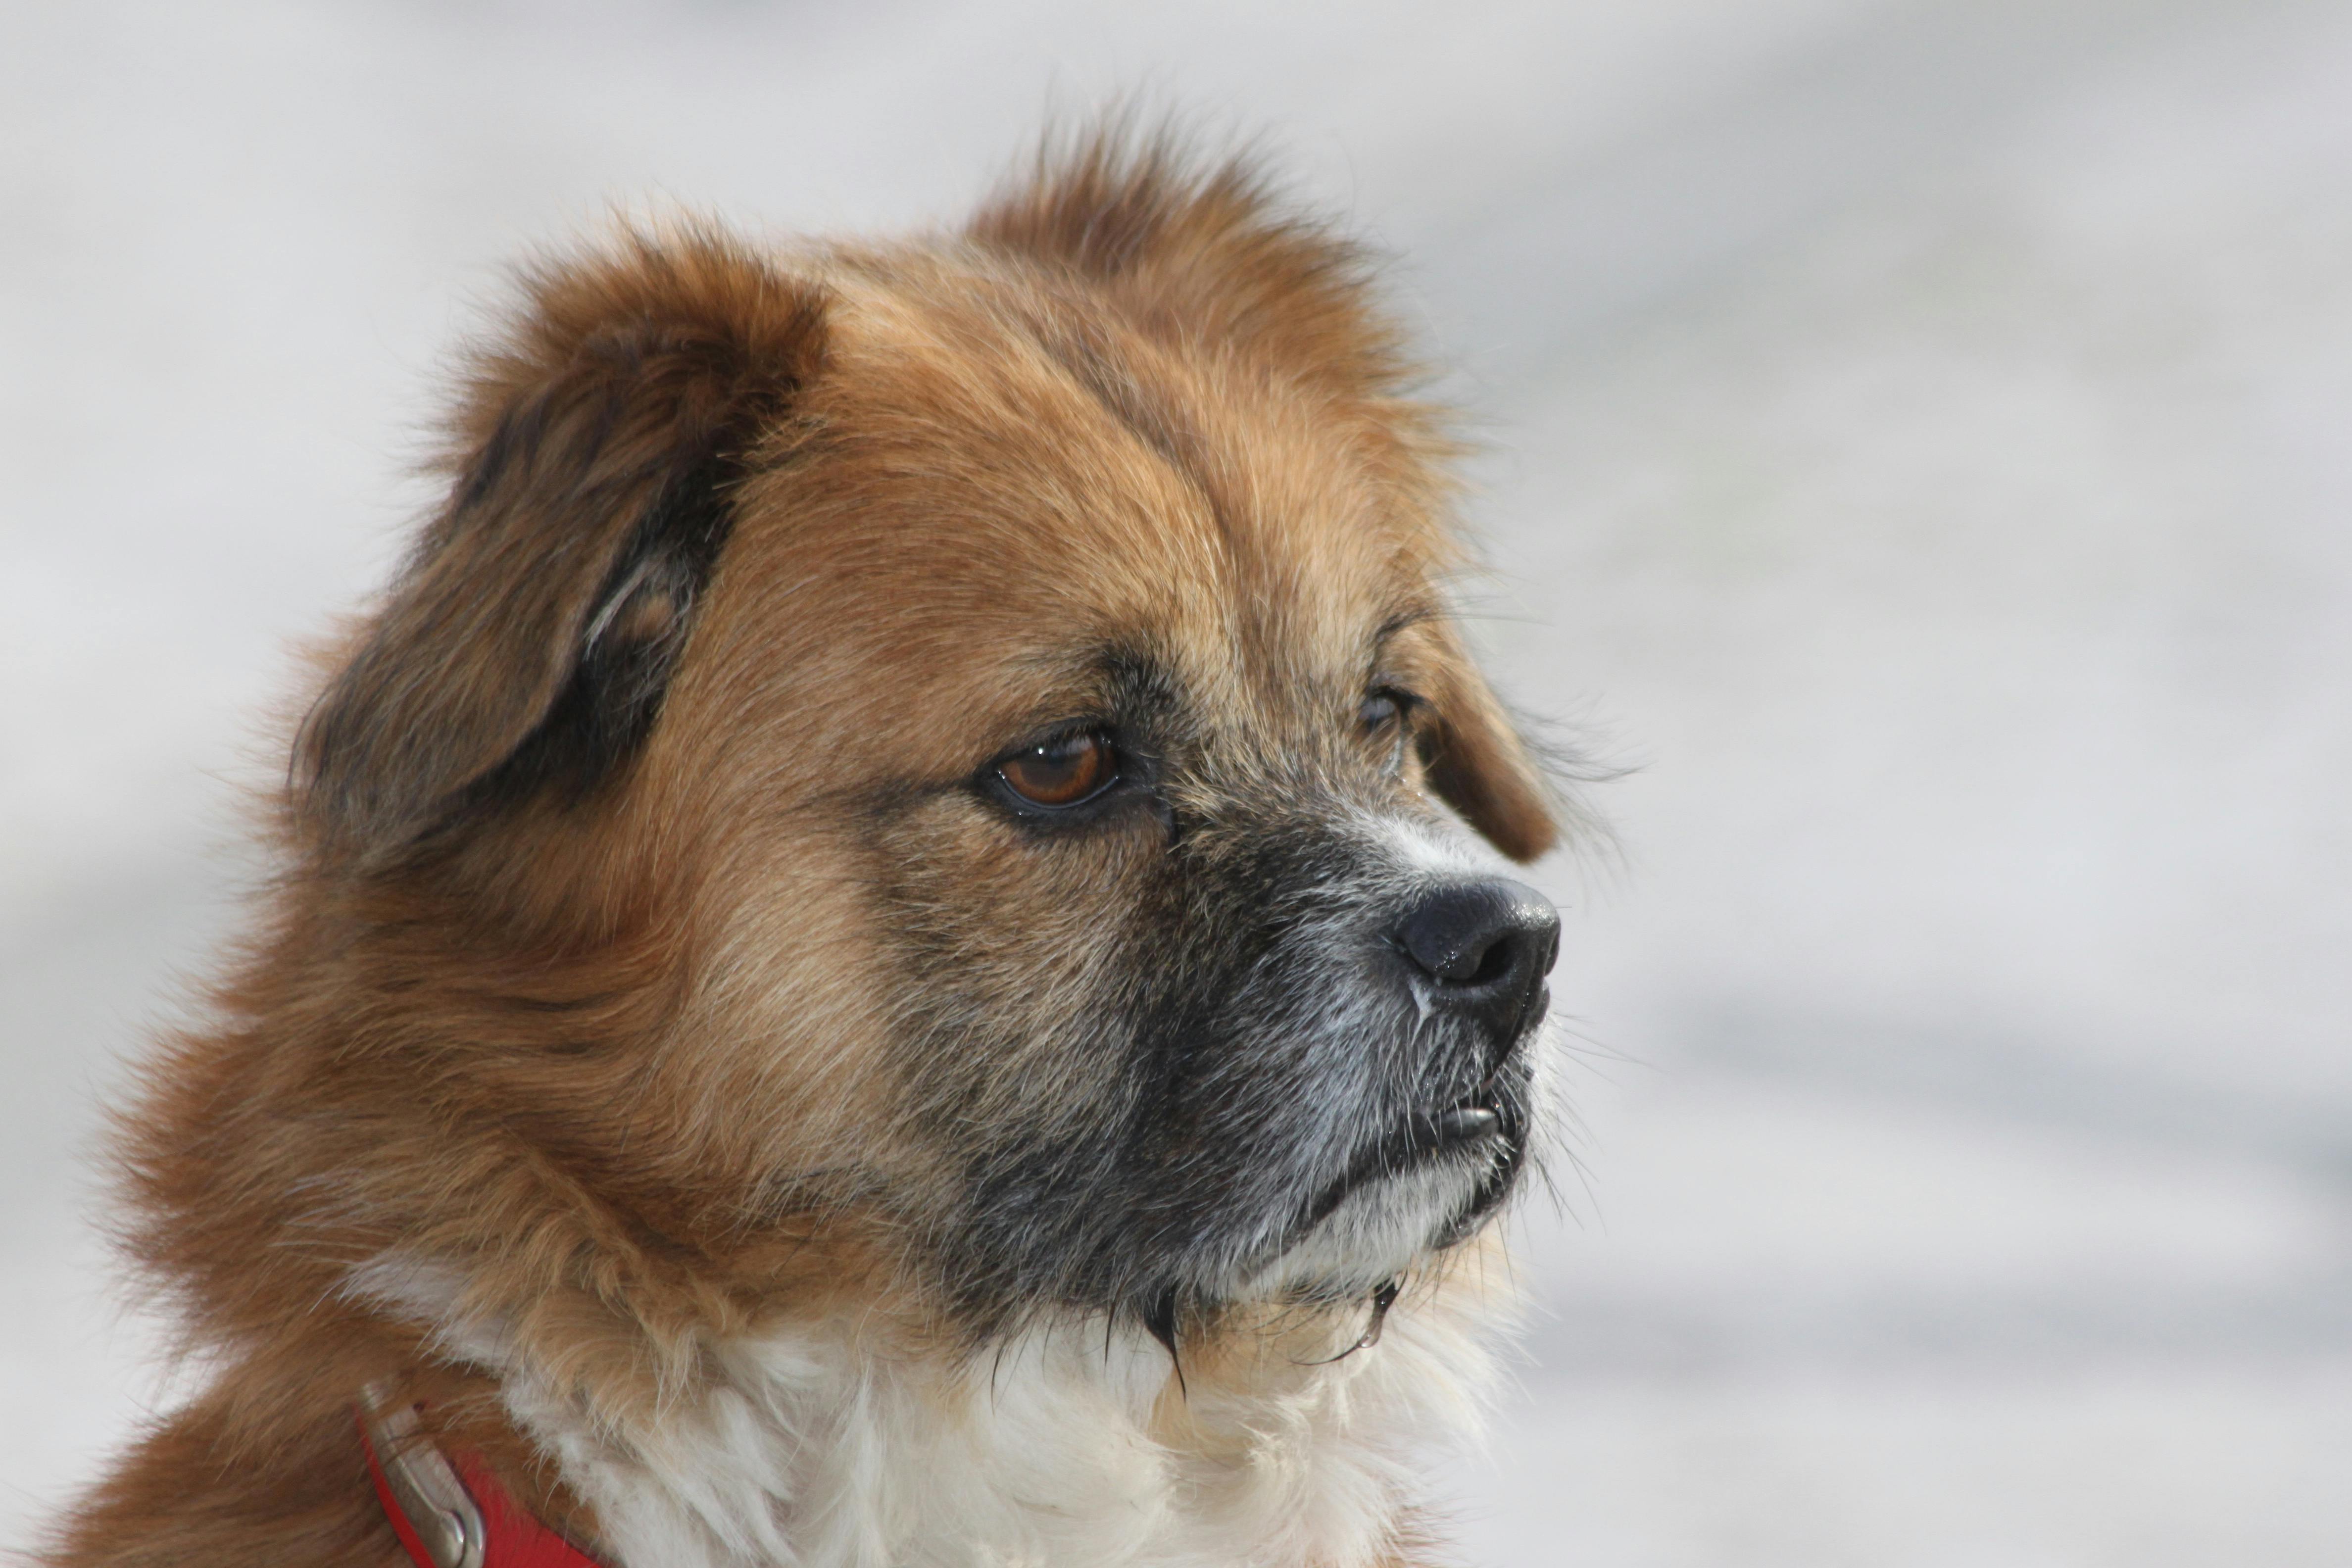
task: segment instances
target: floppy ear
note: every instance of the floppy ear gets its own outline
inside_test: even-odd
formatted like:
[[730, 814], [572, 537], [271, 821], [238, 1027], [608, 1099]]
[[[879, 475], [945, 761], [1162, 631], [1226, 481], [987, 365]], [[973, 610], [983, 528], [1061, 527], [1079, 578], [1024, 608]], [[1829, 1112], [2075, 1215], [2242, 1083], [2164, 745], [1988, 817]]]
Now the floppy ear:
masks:
[[1444, 637], [1444, 651], [1430, 697], [1433, 721], [1423, 731], [1422, 753], [1431, 788], [1483, 836], [1511, 859], [1526, 864], [1538, 858], [1558, 842], [1559, 826], [1553, 803], [1541, 774], [1507, 712], [1451, 633]]
[[379, 861], [419, 843], [461, 816], [555, 790], [578, 800], [612, 773], [650, 731], [701, 594], [732, 523], [731, 491], [756, 445], [814, 369], [822, 350], [822, 300], [722, 235], [699, 229], [660, 239], [635, 234], [610, 254], [543, 267], [528, 278], [527, 308], [501, 339], [476, 356], [446, 463], [454, 479], [450, 500], [425, 530], [383, 609], [305, 721], [296, 743], [297, 812], [326, 848]]

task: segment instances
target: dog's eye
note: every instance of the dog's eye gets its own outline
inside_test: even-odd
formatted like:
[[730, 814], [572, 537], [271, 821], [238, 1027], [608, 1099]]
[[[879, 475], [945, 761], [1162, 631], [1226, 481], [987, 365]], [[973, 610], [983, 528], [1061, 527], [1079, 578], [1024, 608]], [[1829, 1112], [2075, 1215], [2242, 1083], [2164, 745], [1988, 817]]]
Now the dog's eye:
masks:
[[1381, 687], [1370, 692], [1360, 706], [1357, 716], [1360, 728], [1368, 736], [1383, 739], [1399, 734], [1410, 726], [1415, 710], [1423, 706], [1423, 700], [1413, 693], [1391, 687]]
[[1029, 748], [998, 763], [997, 773], [1008, 789], [1025, 803], [1052, 809], [1076, 805], [1108, 789], [1118, 778], [1118, 753], [1106, 737], [1093, 732], [1081, 732]]
[[1378, 748], [1384, 757], [1384, 764], [1392, 773], [1404, 767], [1412, 724], [1412, 716], [1420, 700], [1410, 693], [1391, 688], [1377, 688], [1365, 697], [1357, 712], [1358, 728], [1367, 743]]

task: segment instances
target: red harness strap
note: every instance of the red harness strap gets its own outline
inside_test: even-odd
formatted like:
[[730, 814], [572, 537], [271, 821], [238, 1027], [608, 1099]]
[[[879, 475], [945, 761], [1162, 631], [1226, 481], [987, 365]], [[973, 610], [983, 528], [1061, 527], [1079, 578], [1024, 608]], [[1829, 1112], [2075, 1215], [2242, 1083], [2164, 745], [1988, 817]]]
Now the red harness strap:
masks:
[[474, 1458], [459, 1452], [453, 1462], [418, 1431], [413, 1408], [389, 1409], [370, 1390], [355, 1412], [371, 1475], [386, 1517], [417, 1568], [602, 1568], [598, 1563], [518, 1505], [496, 1478]]

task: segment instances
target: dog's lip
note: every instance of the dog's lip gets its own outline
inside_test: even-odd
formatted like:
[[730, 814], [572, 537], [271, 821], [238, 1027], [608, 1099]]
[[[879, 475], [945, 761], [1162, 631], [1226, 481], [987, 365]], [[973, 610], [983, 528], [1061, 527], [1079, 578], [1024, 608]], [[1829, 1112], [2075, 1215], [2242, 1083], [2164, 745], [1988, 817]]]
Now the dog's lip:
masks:
[[1435, 1148], [1481, 1140], [1500, 1131], [1501, 1121], [1500, 1112], [1490, 1105], [1471, 1102], [1451, 1108], [1428, 1120], [1428, 1131]]
[[1489, 1086], [1441, 1110], [1414, 1112], [1357, 1156], [1349, 1168], [1308, 1205], [1298, 1229], [1308, 1230], [1329, 1215], [1349, 1194], [1370, 1181], [1404, 1173], [1431, 1154], [1475, 1146], [1504, 1132], [1504, 1117], [1493, 1101], [1493, 1090]]
[[1400, 1173], [1425, 1156], [1475, 1145], [1501, 1131], [1502, 1114], [1492, 1103], [1474, 1098], [1436, 1112], [1414, 1112], [1354, 1163], [1349, 1173], [1358, 1182], [1376, 1176]]
[[1358, 1160], [1349, 1173], [1360, 1179], [1400, 1172], [1421, 1156], [1477, 1142], [1500, 1131], [1503, 1119], [1494, 1101], [1492, 1087], [1485, 1087], [1446, 1109], [1434, 1112], [1414, 1112]]

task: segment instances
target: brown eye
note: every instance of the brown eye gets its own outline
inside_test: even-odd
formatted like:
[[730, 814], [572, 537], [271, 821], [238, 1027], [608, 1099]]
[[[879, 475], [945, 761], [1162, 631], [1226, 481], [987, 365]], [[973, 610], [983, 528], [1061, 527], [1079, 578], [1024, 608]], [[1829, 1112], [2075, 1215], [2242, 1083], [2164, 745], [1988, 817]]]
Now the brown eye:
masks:
[[1000, 763], [997, 772], [1006, 786], [1023, 801], [1052, 809], [1076, 805], [1102, 792], [1117, 780], [1116, 752], [1105, 736], [1084, 731], [1032, 747]]

